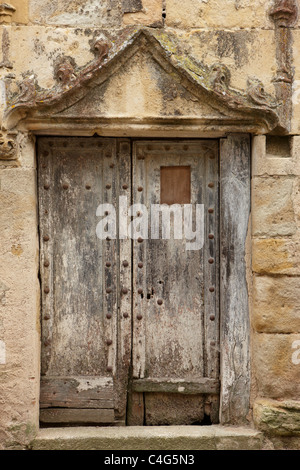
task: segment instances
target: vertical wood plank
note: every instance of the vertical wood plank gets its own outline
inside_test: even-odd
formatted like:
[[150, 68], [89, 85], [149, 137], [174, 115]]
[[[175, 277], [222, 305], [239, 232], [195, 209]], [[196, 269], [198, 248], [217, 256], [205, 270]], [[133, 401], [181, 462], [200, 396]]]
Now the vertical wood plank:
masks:
[[[132, 248], [131, 239], [126, 234], [125, 230], [128, 225], [128, 210], [131, 203], [131, 144], [129, 139], [119, 139], [117, 145], [117, 168], [119, 169], [117, 178], [118, 192], [120, 198], [118, 202], [118, 212], [119, 216], [118, 231], [119, 255], [118, 274], [119, 278], [118, 282], [119, 288], [118, 323], [118, 353], [117, 357], [118, 363], [117, 371], [115, 408], [118, 419], [126, 419], [127, 392], [129, 377], [129, 371], [131, 363], [131, 340], [132, 330], [131, 326], [132, 316], [132, 285]], [[124, 226], [120, 226], [124, 221]]]
[[220, 273], [221, 277], [220, 290], [221, 322], [221, 343], [222, 347], [221, 356], [221, 423], [226, 424], [240, 424], [245, 422], [249, 409], [250, 382], [249, 325], [249, 313], [246, 274], [245, 247], [250, 213], [250, 135], [231, 135], [226, 139], [221, 139], [220, 193], [221, 223], [221, 239]]

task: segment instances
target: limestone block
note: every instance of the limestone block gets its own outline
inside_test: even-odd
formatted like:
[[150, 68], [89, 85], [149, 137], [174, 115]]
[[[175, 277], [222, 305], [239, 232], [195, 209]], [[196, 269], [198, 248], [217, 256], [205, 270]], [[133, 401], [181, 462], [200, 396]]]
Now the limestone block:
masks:
[[15, 7], [16, 10], [13, 14], [12, 18], [12, 22], [20, 24], [27, 24], [29, 20], [29, 0], [9, 0], [9, 2], [8, 3]]
[[271, 435], [289, 436], [296, 435], [300, 435], [300, 401], [280, 401], [260, 399], [254, 403], [253, 414], [255, 424], [257, 428]]
[[186, 46], [191, 55], [208, 65], [220, 62], [228, 67], [231, 73], [231, 84], [238, 89], [246, 89], [248, 77], [257, 77], [263, 82], [265, 90], [274, 96], [275, 92], [274, 86], [272, 82], [276, 69], [276, 47], [274, 39], [274, 30], [269, 30], [243, 29], [225, 30], [216, 28], [207, 30], [193, 29], [180, 32], [180, 39]]
[[[22, 74], [29, 76], [35, 75], [39, 86], [46, 89], [51, 88], [54, 84], [54, 64], [56, 59], [62, 55], [73, 57], [80, 68], [85, 65], [95, 57], [91, 50], [91, 42], [94, 38], [94, 33], [90, 30], [71, 28], [61, 28], [37, 26], [21, 26], [12, 28], [11, 37], [10, 57], [14, 67], [14, 73], [17, 77], [17, 81], [22, 79]], [[12, 85], [11, 92], [17, 92], [17, 87]]]
[[255, 136], [252, 141], [252, 176], [269, 176], [300, 175], [300, 136], [285, 136], [281, 137], [273, 136]]
[[294, 134], [300, 134], [300, 32], [299, 28], [297, 29], [293, 29], [293, 63], [294, 76], [293, 87], [293, 94], [292, 98], [293, 106], [292, 124], [291, 133]]
[[295, 217], [293, 194], [293, 188], [296, 183], [293, 178], [287, 177], [273, 177], [259, 178], [257, 177], [252, 180], [252, 232], [254, 236], [265, 236], [269, 237], [280, 236], [287, 236], [295, 234], [297, 229]]
[[97, 0], [88, 0], [84, 2], [81, 0], [70, 0], [66, 2], [65, 0], [31, 0], [29, 9], [30, 21], [34, 23], [77, 26], [81, 27], [88, 26], [94, 26], [100, 28], [118, 27], [121, 25], [122, 13], [122, 8], [121, 1], [117, 0], [103, 0], [100, 2]]
[[268, 238], [266, 239], [254, 239], [252, 242], [252, 267], [254, 272], [261, 274], [277, 274], [300, 275], [300, 244], [298, 240]]
[[186, 0], [183, 2], [180, 0], [166, 0], [166, 25], [181, 28], [203, 27], [222, 28], [244, 28], [251, 27], [256, 28], [269, 27], [273, 26], [268, 16], [269, 3], [264, 0], [227, 0], [225, 4], [223, 0]]
[[1, 226], [0, 249], [1, 258], [0, 271], [0, 339], [5, 347], [5, 358], [0, 361], [0, 429], [5, 429], [8, 435], [7, 439], [23, 443], [31, 438], [38, 424], [39, 378], [39, 331], [38, 327], [39, 307], [38, 256], [36, 189], [36, 175], [33, 169], [14, 168], [0, 171], [0, 214]]
[[141, 0], [142, 7], [141, 11], [132, 12], [124, 14], [123, 19], [123, 26], [132, 25], [143, 25], [154, 26], [158, 27], [163, 25], [163, 0]]
[[280, 277], [254, 276], [253, 283], [253, 297], [252, 320], [252, 324], [255, 330], [259, 332], [270, 333], [300, 333], [300, 278], [296, 277]]
[[254, 333], [252, 341], [252, 355], [253, 373], [256, 384], [258, 396], [266, 398], [299, 399], [300, 391], [300, 334], [276, 334]]

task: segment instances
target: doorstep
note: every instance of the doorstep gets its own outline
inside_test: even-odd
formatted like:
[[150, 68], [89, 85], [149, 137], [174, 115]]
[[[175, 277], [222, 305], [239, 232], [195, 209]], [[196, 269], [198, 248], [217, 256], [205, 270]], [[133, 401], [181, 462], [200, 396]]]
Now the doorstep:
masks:
[[263, 434], [250, 428], [242, 427], [228, 427], [216, 425], [210, 426], [187, 426], [115, 427], [82, 427], [48, 428], [40, 429], [37, 436], [30, 445], [30, 449], [35, 450], [157, 450], [258, 450], [263, 448]]

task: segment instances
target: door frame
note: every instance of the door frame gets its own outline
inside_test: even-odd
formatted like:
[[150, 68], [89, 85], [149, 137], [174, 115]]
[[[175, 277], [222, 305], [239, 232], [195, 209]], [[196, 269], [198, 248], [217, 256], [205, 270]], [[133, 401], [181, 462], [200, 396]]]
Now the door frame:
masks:
[[[220, 424], [242, 425], [247, 423], [247, 418], [250, 408], [250, 384], [251, 380], [250, 361], [250, 328], [248, 287], [250, 280], [251, 261], [249, 254], [249, 228], [251, 205], [251, 135], [244, 134], [231, 134], [226, 137], [219, 138], [219, 159], [220, 197], [219, 201], [220, 229], [220, 351], [220, 409], [219, 420]], [[143, 140], [155, 140], [156, 135], [144, 137]], [[188, 137], [176, 135], [176, 139], [183, 139]], [[127, 138], [137, 138], [128, 134]], [[57, 136], [62, 136], [64, 132], [60, 132]], [[161, 136], [156, 138], [161, 141]], [[110, 135], [109, 137], [119, 137]], [[205, 138], [201, 136], [201, 140]]]

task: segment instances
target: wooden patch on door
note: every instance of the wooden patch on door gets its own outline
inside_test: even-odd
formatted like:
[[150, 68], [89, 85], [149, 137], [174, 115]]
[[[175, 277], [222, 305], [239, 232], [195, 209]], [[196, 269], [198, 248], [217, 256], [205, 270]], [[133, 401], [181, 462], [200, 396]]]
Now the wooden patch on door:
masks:
[[191, 200], [191, 170], [190, 166], [170, 166], [166, 167], [160, 167], [160, 181], [161, 185], [160, 190], [160, 203], [169, 205], [176, 204], [190, 204]]

